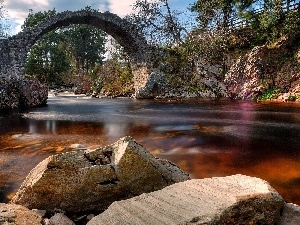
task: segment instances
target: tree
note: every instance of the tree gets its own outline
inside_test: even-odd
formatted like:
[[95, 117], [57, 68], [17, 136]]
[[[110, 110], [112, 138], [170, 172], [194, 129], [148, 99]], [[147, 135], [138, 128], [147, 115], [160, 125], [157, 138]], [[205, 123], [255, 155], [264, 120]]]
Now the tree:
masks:
[[10, 26], [7, 20], [7, 15], [6, 11], [4, 7], [4, 0], [0, 0], [0, 39], [6, 38], [8, 37], [9, 29], [10, 31]]
[[87, 25], [73, 25], [63, 32], [66, 36], [69, 47], [71, 54], [74, 59], [76, 63], [77, 73], [83, 73], [88, 74], [93, 68], [97, 64], [101, 65], [104, 58], [106, 38], [106, 34], [102, 31], [97, 28]]
[[70, 69], [70, 64], [65, 51], [63, 47], [63, 43], [59, 34], [54, 32], [50, 32], [44, 36], [41, 40], [39, 40], [37, 44], [33, 46], [27, 59], [27, 61], [25, 66], [26, 70], [26, 74], [33, 76], [37, 78], [44, 83], [50, 84], [54, 84], [58, 85], [63, 83], [63, 77]]
[[[106, 34], [97, 28], [84, 24], [79, 25], [73, 25], [63, 28], [59, 28], [46, 34], [41, 38], [37, 42], [32, 48], [28, 57], [26, 65], [26, 73], [39, 78], [44, 82], [51, 84], [62, 84], [62, 82], [67, 82], [65, 77], [69, 77], [68, 81], [77, 84], [81, 84], [83, 81], [92, 79], [94, 67], [98, 64], [102, 64], [103, 58], [105, 51]], [[31, 9], [22, 29], [34, 26], [48, 17], [56, 15], [56, 10], [54, 9], [49, 11], [34, 13]], [[85, 10], [91, 10], [90, 7], [86, 7]]]
[[[27, 75], [33, 76], [37, 78], [41, 81], [48, 84], [61, 84], [62, 80], [61, 74], [70, 71], [70, 64], [65, 51], [63, 47], [64, 38], [57, 29], [56, 31], [52, 31], [46, 34], [41, 38], [37, 42], [32, 48], [27, 59], [25, 67]], [[40, 22], [48, 17], [56, 15], [56, 9], [35, 13], [31, 10], [29, 10], [29, 14], [24, 23], [22, 27], [23, 29], [35, 26]]]
[[277, 39], [285, 35], [292, 35], [299, 32], [300, 26], [300, 12], [299, 8], [291, 10], [291, 2], [288, 0], [244, 0], [239, 2], [239, 10], [241, 18], [244, 19], [251, 28], [256, 36], [255, 40], [255, 44], [259, 44], [268, 41], [272, 41]]
[[191, 6], [191, 11], [195, 12], [199, 15], [197, 15], [197, 20], [199, 23], [201, 29], [221, 29], [225, 30], [229, 28], [233, 19], [235, 19], [237, 11], [236, 4], [237, 1], [233, 0], [213, 0], [209, 1], [205, 0], [198, 0]]
[[130, 96], [134, 93], [133, 82], [133, 77], [131, 65], [131, 61], [128, 55], [124, 51], [123, 47], [118, 44], [114, 39], [110, 39], [111, 47], [109, 51], [109, 56], [102, 66], [97, 66], [97, 79], [94, 85], [94, 90], [98, 93], [102, 92], [104, 94], [108, 96]]
[[183, 38], [187, 33], [185, 26], [180, 22], [179, 18], [180, 12], [171, 9], [168, 0], [156, 0], [152, 1], [146, 0], [137, 0], [133, 5], [133, 13], [127, 16], [127, 19], [138, 26], [150, 43], [154, 44], [173, 45], [177, 45], [183, 42]]

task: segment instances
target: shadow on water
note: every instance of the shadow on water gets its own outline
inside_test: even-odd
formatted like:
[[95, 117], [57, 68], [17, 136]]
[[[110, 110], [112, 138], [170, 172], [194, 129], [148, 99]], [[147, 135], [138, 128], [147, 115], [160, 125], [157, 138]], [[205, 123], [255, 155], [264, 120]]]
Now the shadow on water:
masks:
[[170, 160], [191, 174], [192, 178], [200, 178], [231, 175], [239, 173], [259, 177], [268, 181], [283, 196], [286, 201], [300, 204], [300, 104], [262, 103], [223, 100], [219, 101], [190, 100], [176, 101], [154, 100], [116, 99], [93, 99], [58, 97], [49, 98], [47, 107], [33, 109], [13, 116], [0, 116], [0, 202], [8, 202], [32, 168], [49, 155], [69, 151], [72, 144], [80, 144], [90, 148], [94, 148], [110, 144], [127, 135], [131, 136], [148, 149], [156, 156]]

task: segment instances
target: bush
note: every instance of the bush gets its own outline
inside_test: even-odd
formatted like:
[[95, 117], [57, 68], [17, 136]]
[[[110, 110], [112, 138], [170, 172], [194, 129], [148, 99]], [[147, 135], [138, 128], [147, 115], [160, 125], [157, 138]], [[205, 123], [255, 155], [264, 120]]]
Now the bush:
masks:
[[268, 100], [277, 98], [280, 94], [282, 89], [281, 88], [277, 86], [274, 86], [266, 90], [266, 92], [259, 96], [258, 99], [259, 100]]
[[289, 101], [296, 101], [297, 97], [298, 96], [290, 95], [288, 98]]

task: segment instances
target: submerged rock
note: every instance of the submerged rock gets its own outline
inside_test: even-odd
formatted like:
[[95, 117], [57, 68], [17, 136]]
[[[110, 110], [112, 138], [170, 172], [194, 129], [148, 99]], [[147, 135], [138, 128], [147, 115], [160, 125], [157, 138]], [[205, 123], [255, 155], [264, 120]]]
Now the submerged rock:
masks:
[[99, 211], [104, 210], [113, 202], [118, 200], [125, 199], [142, 194], [142, 193], [155, 191], [177, 182], [184, 181], [189, 179], [189, 175], [181, 170], [175, 165], [166, 160], [161, 160], [154, 157], [142, 146], [137, 143], [130, 137], [126, 137], [109, 146], [93, 150], [80, 150], [51, 156], [40, 163], [31, 171], [12, 200], [13, 203], [22, 205], [30, 209], [36, 208], [50, 211], [57, 208], [70, 212], [78, 212], [82, 211], [95, 210]]
[[258, 178], [241, 175], [235, 175], [233, 176], [190, 180], [169, 186], [161, 190], [145, 194], [126, 200], [115, 202], [104, 212], [91, 220], [87, 225], [126, 224], [137, 225], [176, 224], [258, 224], [273, 225], [278, 223], [280, 219], [280, 215], [284, 202], [280, 195], [266, 182]]
[[40, 225], [42, 221], [42, 217], [38, 214], [22, 206], [13, 204], [8, 204], [0, 203], [0, 224], [3, 225]]

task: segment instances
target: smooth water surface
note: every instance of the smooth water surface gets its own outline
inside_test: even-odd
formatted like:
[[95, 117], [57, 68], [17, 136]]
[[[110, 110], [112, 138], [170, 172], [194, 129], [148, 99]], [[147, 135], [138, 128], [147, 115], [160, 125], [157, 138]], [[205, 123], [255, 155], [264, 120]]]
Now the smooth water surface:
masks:
[[168, 100], [100, 99], [80, 98], [72, 97], [50, 97], [46, 107], [33, 109], [27, 112], [11, 116], [0, 116], [0, 202], [8, 202], [32, 168], [49, 155], [72, 150], [69, 146], [73, 144], [80, 144], [90, 148], [94, 148], [110, 144], [127, 135], [131, 136], [148, 149], [156, 156], [167, 159], [177, 164], [194, 178], [201, 178], [230, 175], [239, 173], [258, 177], [266, 180], [283, 196], [286, 201], [300, 204], [300, 103], [263, 103], [223, 100], [213, 101], [209, 100], [186, 100], [178, 101]]

